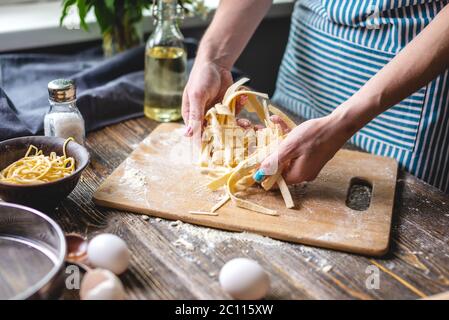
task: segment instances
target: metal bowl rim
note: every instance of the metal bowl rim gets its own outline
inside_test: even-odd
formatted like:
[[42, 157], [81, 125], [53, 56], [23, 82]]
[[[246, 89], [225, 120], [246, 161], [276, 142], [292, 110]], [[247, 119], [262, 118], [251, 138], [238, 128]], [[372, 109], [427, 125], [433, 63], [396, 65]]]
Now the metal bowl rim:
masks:
[[10, 203], [0, 203], [0, 207], [9, 207], [23, 210], [29, 212], [38, 216], [49, 223], [51, 227], [55, 230], [59, 238], [59, 242], [60, 248], [58, 256], [58, 261], [47, 274], [43, 277], [38, 282], [31, 286], [23, 292], [18, 294], [9, 299], [14, 300], [21, 300], [26, 299], [30, 297], [36, 293], [42, 288], [48, 284], [57, 274], [63, 266], [65, 262], [66, 250], [67, 250], [65, 238], [63, 231], [55, 221], [43, 213], [35, 209], [27, 207], [22, 205]]

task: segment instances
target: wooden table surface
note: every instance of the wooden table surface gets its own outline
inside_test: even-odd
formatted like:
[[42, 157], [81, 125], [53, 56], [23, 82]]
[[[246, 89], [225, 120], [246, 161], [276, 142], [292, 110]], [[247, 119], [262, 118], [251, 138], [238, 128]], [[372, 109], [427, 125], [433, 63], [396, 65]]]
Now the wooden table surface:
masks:
[[[247, 257], [259, 261], [271, 276], [271, 289], [267, 298], [274, 299], [415, 299], [449, 290], [449, 196], [403, 172], [399, 172], [393, 218], [391, 249], [385, 257], [378, 259], [277, 241], [247, 233], [241, 234], [226, 232], [169, 221], [95, 206], [90, 197], [99, 185], [158, 124], [143, 117], [121, 123], [89, 134], [86, 145], [91, 154], [91, 162], [73, 193], [53, 212], [49, 213], [61, 226], [65, 232], [77, 232], [90, 238], [99, 233], [110, 232], [119, 235], [127, 242], [132, 253], [131, 266], [121, 277], [130, 299], [225, 299], [230, 298], [221, 291], [218, 281], [219, 270], [226, 261], [236, 257]], [[366, 286], [368, 277], [379, 269], [379, 289]], [[184, 239], [193, 246], [179, 245], [179, 238]], [[72, 291], [66, 297], [77, 296]]]

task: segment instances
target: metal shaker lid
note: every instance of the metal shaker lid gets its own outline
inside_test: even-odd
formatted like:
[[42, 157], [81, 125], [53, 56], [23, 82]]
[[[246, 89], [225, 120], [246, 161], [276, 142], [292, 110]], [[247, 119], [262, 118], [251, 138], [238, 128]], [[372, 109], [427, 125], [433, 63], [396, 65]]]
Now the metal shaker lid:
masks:
[[62, 79], [57, 79], [48, 83], [48, 87], [49, 99], [56, 102], [67, 102], [72, 101], [76, 99], [76, 88], [75, 84], [72, 80]]

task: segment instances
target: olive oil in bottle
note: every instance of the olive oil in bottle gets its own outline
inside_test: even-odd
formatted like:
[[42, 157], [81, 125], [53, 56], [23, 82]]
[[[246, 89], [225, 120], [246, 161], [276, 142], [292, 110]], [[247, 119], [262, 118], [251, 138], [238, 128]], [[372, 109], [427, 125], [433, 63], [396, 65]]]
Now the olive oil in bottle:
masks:
[[160, 46], [157, 46], [147, 49], [145, 59], [145, 92], [144, 111], [146, 116], [152, 119], [162, 122], [174, 121], [181, 118], [181, 111], [182, 95], [186, 80], [186, 67], [187, 63], [186, 54], [184, 48]]
[[157, 0], [157, 7], [154, 3], [153, 12], [156, 24], [154, 31], [150, 36], [146, 45], [145, 60], [145, 87], [144, 110], [145, 115], [150, 118], [160, 122], [164, 122], [175, 121], [181, 118], [181, 113], [182, 95], [187, 79], [187, 56], [183, 41], [183, 36], [179, 29], [178, 23], [182, 9], [179, 5], [177, 0]]

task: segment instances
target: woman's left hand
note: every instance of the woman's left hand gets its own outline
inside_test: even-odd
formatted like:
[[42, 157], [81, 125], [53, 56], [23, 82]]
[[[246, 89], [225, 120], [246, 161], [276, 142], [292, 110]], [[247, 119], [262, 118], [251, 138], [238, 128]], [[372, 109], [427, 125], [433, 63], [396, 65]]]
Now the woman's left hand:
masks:
[[274, 174], [279, 166], [284, 167], [283, 176], [285, 180], [288, 184], [294, 184], [314, 180], [324, 166], [335, 154], [351, 136], [352, 134], [342, 126], [342, 122], [333, 113], [327, 116], [306, 121], [293, 129], [281, 143], [276, 152], [269, 155], [262, 163], [255, 177], [258, 182], [262, 181], [265, 176]]

